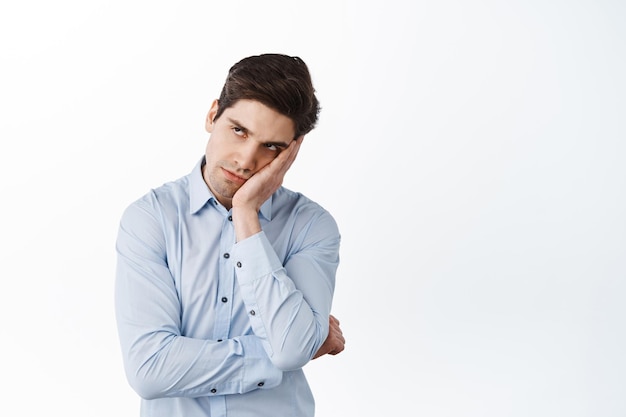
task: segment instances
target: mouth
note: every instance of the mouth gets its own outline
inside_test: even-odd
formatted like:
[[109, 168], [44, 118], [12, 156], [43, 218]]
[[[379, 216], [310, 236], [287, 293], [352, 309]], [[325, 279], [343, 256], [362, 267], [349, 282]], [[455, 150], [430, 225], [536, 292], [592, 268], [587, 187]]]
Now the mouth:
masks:
[[225, 177], [227, 180], [236, 184], [241, 185], [247, 181], [247, 179], [239, 176], [223, 168], [222, 169], [223, 173]]

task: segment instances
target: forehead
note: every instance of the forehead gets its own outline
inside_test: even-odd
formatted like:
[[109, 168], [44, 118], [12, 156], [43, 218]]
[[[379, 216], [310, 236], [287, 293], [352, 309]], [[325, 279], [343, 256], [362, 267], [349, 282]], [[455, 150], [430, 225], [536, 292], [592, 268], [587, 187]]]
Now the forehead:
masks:
[[237, 122], [240, 128], [246, 129], [248, 135], [264, 141], [285, 141], [294, 139], [295, 135], [295, 125], [292, 119], [267, 106], [260, 102], [253, 100], [238, 100], [234, 105], [224, 110], [220, 118], [229, 123]]

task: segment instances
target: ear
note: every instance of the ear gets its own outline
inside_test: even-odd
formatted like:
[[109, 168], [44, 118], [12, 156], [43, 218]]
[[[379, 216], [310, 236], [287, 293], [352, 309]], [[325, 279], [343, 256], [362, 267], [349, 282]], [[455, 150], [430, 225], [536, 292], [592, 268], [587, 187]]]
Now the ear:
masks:
[[214, 100], [208, 113], [206, 117], [205, 126], [205, 130], [206, 128], [207, 132], [212, 133], [215, 124], [214, 120], [217, 113], [219, 107], [218, 103], [218, 99]]

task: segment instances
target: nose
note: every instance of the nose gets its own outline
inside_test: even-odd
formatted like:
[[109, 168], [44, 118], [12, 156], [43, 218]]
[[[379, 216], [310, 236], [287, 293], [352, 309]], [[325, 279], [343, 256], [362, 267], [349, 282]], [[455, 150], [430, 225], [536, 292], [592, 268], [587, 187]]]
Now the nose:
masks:
[[257, 162], [257, 152], [258, 150], [253, 141], [249, 140], [241, 143], [237, 150], [235, 157], [235, 161], [238, 168], [244, 171], [249, 171], [254, 172]]

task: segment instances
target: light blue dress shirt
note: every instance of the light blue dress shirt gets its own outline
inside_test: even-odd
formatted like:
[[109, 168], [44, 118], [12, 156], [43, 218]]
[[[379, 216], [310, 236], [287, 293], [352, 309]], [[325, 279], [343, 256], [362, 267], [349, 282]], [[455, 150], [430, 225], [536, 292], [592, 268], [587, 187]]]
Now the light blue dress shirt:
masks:
[[302, 369], [322, 345], [328, 333], [329, 319], [339, 258], [340, 235], [335, 221], [326, 210], [302, 195], [281, 187], [261, 208], [259, 216], [263, 231], [237, 243], [230, 214], [212, 195], [202, 177], [203, 158], [189, 175], [155, 189], [130, 205], [122, 215], [116, 246], [118, 257], [115, 291], [116, 316], [125, 369], [129, 384], [141, 396], [141, 416], [191, 417], [314, 416], [314, 400]]

